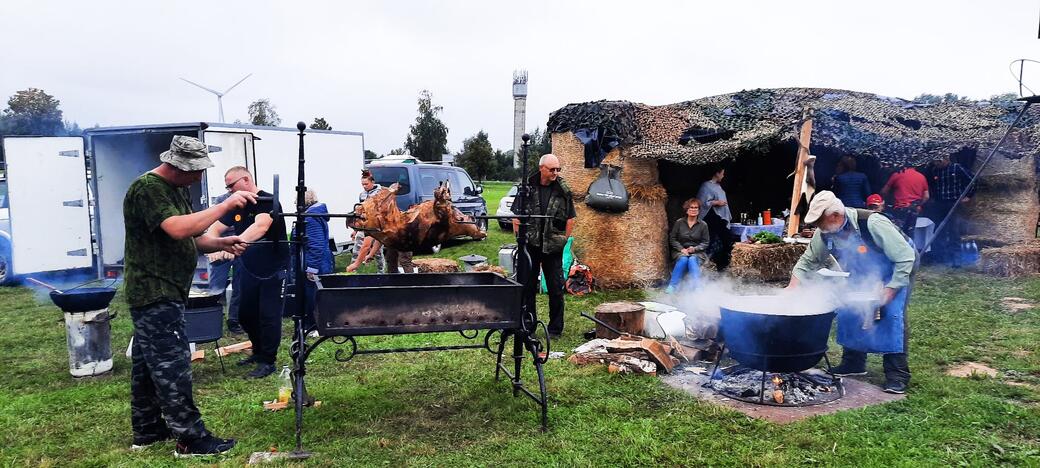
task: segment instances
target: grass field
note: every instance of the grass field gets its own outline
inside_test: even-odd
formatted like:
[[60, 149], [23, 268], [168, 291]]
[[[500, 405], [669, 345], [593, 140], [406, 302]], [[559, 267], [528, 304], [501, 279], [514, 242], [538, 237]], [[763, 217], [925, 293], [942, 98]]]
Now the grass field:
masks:
[[[331, 342], [317, 349], [309, 362], [308, 388], [324, 405], [305, 413], [305, 443], [318, 455], [305, 463], [314, 466], [915, 466], [1039, 466], [1040, 457], [1040, 308], [1011, 313], [1000, 304], [1008, 296], [1040, 300], [1040, 279], [997, 279], [965, 272], [925, 269], [920, 275], [910, 309], [912, 388], [907, 400], [802, 421], [783, 426], [755, 420], [723, 408], [700, 402], [649, 377], [611, 375], [599, 367], [578, 368], [563, 360], [551, 360], [547, 368], [551, 403], [549, 433], [540, 433], [534, 403], [512, 396], [506, 384], [492, 381], [493, 356], [482, 351], [360, 356], [348, 363], [335, 362]], [[132, 330], [121, 296], [112, 305], [121, 314], [113, 323], [114, 372], [106, 377], [76, 381], [69, 376], [61, 312], [26, 288], [0, 288], [0, 438], [0, 466], [171, 466], [183, 463], [172, 458], [173, 443], [164, 443], [140, 452], [129, 451], [129, 362], [122, 354]], [[230, 455], [199, 462], [241, 467], [252, 451], [292, 448], [293, 413], [261, 411], [260, 401], [276, 397], [276, 380], [243, 381], [243, 370], [230, 366], [226, 375], [212, 356], [194, 366], [196, 397], [208, 426], [219, 435], [239, 439], [239, 445]], [[591, 326], [576, 314], [604, 301], [641, 298], [643, 291], [623, 290], [567, 298], [567, 327], [557, 349], [567, 351], [582, 342], [581, 333]], [[1005, 377], [960, 379], [943, 375], [949, 363], [980, 360], [1028, 385], [1010, 385]], [[495, 260], [498, 247], [512, 238], [492, 225], [489, 240], [445, 247], [438, 256], [452, 258], [475, 252]], [[358, 339], [360, 346], [379, 347], [464, 342], [457, 334]], [[506, 187], [488, 184], [486, 194], [491, 212]], [[869, 380], [880, 383], [880, 360], [871, 357]], [[287, 364], [286, 338], [280, 360]]]

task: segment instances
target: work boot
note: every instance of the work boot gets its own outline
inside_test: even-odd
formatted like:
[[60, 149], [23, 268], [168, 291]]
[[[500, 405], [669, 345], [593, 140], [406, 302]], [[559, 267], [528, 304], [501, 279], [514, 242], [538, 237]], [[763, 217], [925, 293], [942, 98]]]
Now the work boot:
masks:
[[208, 435], [190, 442], [178, 442], [174, 455], [178, 458], [220, 454], [230, 451], [236, 444], [235, 439], [223, 439], [215, 437], [212, 435]]
[[274, 364], [259, 363], [254, 370], [248, 373], [244, 378], [251, 379], [258, 379], [266, 377], [272, 374], [275, 370]]

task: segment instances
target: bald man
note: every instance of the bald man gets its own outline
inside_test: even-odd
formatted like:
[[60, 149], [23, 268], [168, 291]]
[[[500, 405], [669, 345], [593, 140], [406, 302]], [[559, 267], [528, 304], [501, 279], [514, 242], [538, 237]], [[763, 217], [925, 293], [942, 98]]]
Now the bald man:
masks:
[[[561, 163], [555, 155], [547, 154], [540, 157], [538, 171], [530, 175], [528, 183], [532, 190], [522, 208], [519, 203], [512, 204], [512, 211], [516, 214], [548, 215], [551, 219], [535, 219], [530, 223], [527, 233], [527, 250], [532, 260], [531, 277], [521, 279], [525, 283], [524, 300], [528, 310], [534, 310], [535, 300], [539, 285], [538, 276], [540, 268], [544, 275], [549, 297], [549, 316], [548, 333], [554, 337], [561, 336], [564, 326], [564, 282], [562, 260], [564, 246], [571, 234], [576, 216], [572, 192], [560, 175]], [[519, 219], [513, 219], [514, 234], [519, 231]]]
[[[276, 357], [281, 337], [281, 323], [282, 315], [281, 286], [289, 261], [289, 250], [286, 242], [286, 230], [284, 218], [271, 215], [281, 213], [281, 207], [277, 200], [265, 201], [227, 213], [211, 226], [206, 235], [217, 237], [230, 226], [245, 242], [261, 242], [250, 247], [236, 265], [234, 286], [239, 297], [239, 323], [245, 330], [252, 344], [253, 354], [238, 363], [243, 366], [255, 364], [255, 369], [247, 374], [246, 378], [262, 378], [274, 373]], [[251, 174], [245, 167], [237, 166], [227, 170], [224, 178], [227, 191], [233, 193], [245, 192], [257, 196], [274, 198], [271, 194], [262, 191], [257, 187]]]

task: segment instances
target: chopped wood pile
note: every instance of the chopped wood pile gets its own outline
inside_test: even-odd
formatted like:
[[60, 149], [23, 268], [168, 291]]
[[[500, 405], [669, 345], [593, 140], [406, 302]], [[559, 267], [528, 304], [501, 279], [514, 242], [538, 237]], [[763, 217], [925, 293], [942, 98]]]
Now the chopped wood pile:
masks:
[[625, 334], [615, 339], [595, 339], [577, 347], [567, 360], [576, 365], [606, 364], [610, 373], [646, 375], [657, 375], [658, 372], [669, 374], [679, 364], [712, 358], [711, 346], [699, 346], [704, 349], [684, 344], [673, 338], [658, 340]]

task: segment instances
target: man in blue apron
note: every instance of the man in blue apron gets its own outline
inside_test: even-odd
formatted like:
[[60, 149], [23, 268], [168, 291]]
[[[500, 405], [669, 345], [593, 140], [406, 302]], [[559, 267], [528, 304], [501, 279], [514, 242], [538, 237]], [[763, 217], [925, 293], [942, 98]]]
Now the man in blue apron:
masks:
[[849, 273], [846, 293], [875, 292], [881, 287], [879, 309], [866, 310], [842, 309], [837, 313], [837, 342], [843, 346], [842, 363], [831, 370], [837, 375], [862, 375], [866, 373], [867, 353], [882, 353], [885, 378], [884, 391], [904, 394], [911, 378], [907, 360], [907, 326], [906, 313], [917, 256], [911, 241], [887, 217], [865, 210], [847, 208], [831, 191], [821, 191], [812, 199], [804, 221], [819, 228], [793, 270], [789, 288], [797, 287], [801, 282], [814, 279], [821, 268], [839, 269]]

